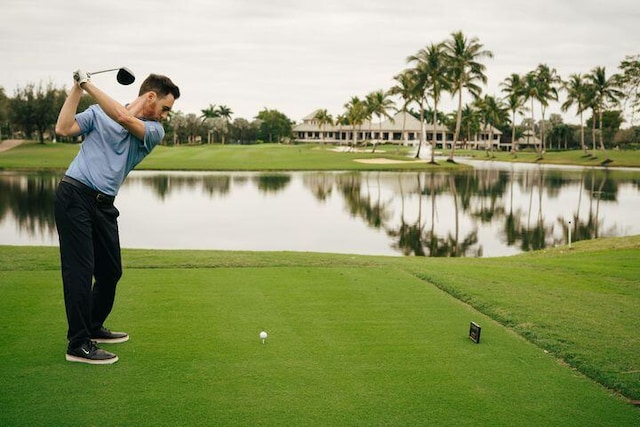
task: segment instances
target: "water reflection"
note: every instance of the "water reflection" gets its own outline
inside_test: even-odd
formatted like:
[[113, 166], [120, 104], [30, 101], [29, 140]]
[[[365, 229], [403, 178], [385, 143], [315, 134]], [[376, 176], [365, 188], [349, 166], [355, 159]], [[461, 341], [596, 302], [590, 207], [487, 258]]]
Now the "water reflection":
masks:
[[[123, 187], [116, 202], [122, 213], [120, 220], [122, 246], [127, 247], [248, 250], [285, 250], [417, 256], [500, 256], [565, 244], [570, 227], [573, 241], [609, 236], [631, 235], [640, 233], [634, 214], [640, 207], [640, 173], [592, 169], [573, 169], [518, 165], [498, 166], [491, 164], [465, 172], [311, 172], [277, 173], [180, 173], [133, 172]], [[52, 204], [59, 173], [0, 173], [0, 244], [23, 244], [46, 245], [57, 244]]]
[[[48, 173], [24, 174], [19, 175], [5, 174], [0, 174], [0, 244], [9, 244], [18, 243], [10, 237], [11, 232], [26, 236], [35, 240], [42, 240], [49, 243], [56, 239], [53, 206], [53, 198], [60, 176]], [[8, 230], [4, 230], [3, 224], [9, 224], [14, 225]]]

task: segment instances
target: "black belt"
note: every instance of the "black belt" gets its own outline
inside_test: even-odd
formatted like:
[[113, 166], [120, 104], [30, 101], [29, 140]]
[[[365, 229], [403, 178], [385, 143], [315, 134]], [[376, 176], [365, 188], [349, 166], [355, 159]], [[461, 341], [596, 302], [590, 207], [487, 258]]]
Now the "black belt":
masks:
[[75, 187], [88, 194], [98, 202], [103, 203], [113, 204], [115, 200], [114, 196], [107, 195], [98, 191], [93, 189], [85, 184], [75, 179], [65, 175], [61, 180], [61, 181], [69, 184]]

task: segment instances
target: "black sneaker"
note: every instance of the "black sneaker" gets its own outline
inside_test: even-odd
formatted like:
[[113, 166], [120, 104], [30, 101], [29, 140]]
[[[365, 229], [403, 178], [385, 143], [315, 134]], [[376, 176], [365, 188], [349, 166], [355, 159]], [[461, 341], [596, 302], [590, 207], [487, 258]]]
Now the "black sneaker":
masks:
[[102, 327], [91, 336], [91, 340], [97, 343], [120, 343], [125, 342], [129, 340], [129, 334], [122, 332], [114, 332], [104, 327]]
[[84, 363], [97, 365], [112, 364], [118, 361], [118, 356], [102, 349], [98, 348], [94, 342], [90, 341], [74, 349], [68, 349], [65, 357], [67, 361]]

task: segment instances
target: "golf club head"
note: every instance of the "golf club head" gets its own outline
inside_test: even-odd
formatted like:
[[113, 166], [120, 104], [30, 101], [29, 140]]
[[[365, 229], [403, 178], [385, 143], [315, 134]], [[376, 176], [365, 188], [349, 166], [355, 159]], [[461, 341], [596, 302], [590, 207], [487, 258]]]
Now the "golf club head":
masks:
[[120, 84], [124, 85], [128, 85], [132, 84], [135, 80], [135, 77], [133, 73], [128, 68], [124, 67], [123, 67], [118, 70], [117, 76], [117, 80]]
[[132, 84], [135, 80], [135, 76], [131, 70], [125, 67], [120, 68], [116, 68], [103, 70], [99, 71], [91, 72], [90, 75], [105, 73], [115, 71], [117, 71], [117, 80], [120, 84], [124, 85], [128, 85]]

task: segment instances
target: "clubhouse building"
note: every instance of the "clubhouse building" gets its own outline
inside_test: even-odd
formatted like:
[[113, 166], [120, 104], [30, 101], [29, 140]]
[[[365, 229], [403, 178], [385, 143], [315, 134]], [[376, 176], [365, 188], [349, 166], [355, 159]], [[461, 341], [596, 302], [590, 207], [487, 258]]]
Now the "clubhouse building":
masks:
[[[358, 144], [364, 143], [415, 145], [419, 145], [421, 128], [420, 121], [408, 113], [398, 112], [393, 118], [377, 123], [367, 121], [355, 128], [350, 125], [320, 125], [316, 119], [317, 110], [302, 119], [302, 123], [293, 127], [294, 140], [301, 142], [314, 142], [341, 145], [353, 145], [354, 137]], [[471, 140], [458, 142], [457, 148], [478, 149], [489, 149], [491, 143], [494, 150], [511, 150], [511, 143], [501, 143], [502, 132], [494, 127], [486, 127]], [[436, 125], [435, 143], [434, 148], [445, 149], [450, 149], [453, 143], [454, 133], [442, 125]], [[424, 127], [425, 136], [424, 141], [430, 143], [433, 139], [433, 125], [426, 123]]]

